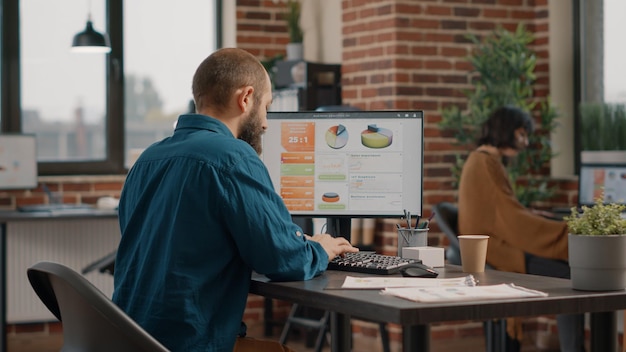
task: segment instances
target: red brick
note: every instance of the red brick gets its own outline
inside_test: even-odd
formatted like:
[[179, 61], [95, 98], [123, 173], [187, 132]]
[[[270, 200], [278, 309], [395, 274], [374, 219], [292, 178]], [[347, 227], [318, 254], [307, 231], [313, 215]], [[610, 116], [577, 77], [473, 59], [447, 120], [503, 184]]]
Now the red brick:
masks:
[[441, 55], [445, 56], [446, 57], [465, 57], [468, 55], [468, 51], [466, 48], [460, 47], [447, 47], [443, 46], [445, 47], [441, 47]]
[[416, 55], [436, 55], [437, 53], [437, 47], [435, 46], [415, 46], [411, 47], [411, 54]]
[[455, 7], [453, 12], [454, 16], [461, 17], [477, 17], [479, 16], [481, 12], [480, 8], [459, 7]]
[[14, 332], [18, 334], [23, 333], [44, 332], [45, 332], [46, 328], [44, 324], [36, 323], [25, 323], [23, 324], [15, 324], [14, 327]]
[[399, 3], [395, 5], [395, 13], [402, 14], [406, 14], [417, 15], [422, 14], [422, 5], [420, 4], [416, 4], [413, 2], [409, 3]]
[[440, 21], [434, 20], [417, 19], [412, 21], [411, 26], [412, 28], [429, 29], [436, 29], [440, 28]]
[[452, 14], [452, 10], [450, 7], [440, 6], [430, 5], [426, 7], [425, 13], [429, 15], [445, 16], [449, 16]]
[[446, 20], [442, 20], [441, 23], [441, 27], [442, 29], [451, 30], [466, 30], [467, 28], [467, 21], [460, 21]]
[[469, 23], [469, 27], [470, 29], [483, 30], [493, 30], [497, 28], [496, 24], [492, 22], [481, 21], [477, 21], [475, 22], [471, 22]]
[[508, 12], [509, 14], [508, 10], [502, 9], [484, 9], [483, 12], [483, 16], [487, 18], [507, 18], [509, 17]]
[[530, 10], [524, 11], [518, 10], [514, 10], [512, 11], [511, 12], [511, 17], [515, 19], [533, 19], [535, 18], [535, 14], [534, 11]]

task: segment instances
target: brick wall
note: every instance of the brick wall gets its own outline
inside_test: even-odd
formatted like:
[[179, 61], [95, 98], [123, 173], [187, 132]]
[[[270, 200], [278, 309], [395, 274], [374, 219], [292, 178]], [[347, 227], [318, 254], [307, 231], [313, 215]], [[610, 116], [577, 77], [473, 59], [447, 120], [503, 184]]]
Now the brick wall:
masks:
[[[423, 110], [425, 114], [424, 177], [424, 215], [428, 215], [432, 206], [442, 201], [455, 202], [456, 196], [451, 169], [456, 153], [461, 152], [453, 144], [452, 132], [439, 129], [438, 124], [441, 119], [441, 109], [452, 104], [464, 107], [466, 103], [462, 90], [471, 88], [470, 75], [471, 66], [466, 59], [473, 49], [473, 44], [464, 36], [469, 33], [479, 36], [487, 35], [498, 26], [514, 31], [520, 21], [536, 36], [532, 46], [538, 57], [536, 70], [537, 80], [534, 88], [535, 96], [544, 97], [549, 94], [548, 35], [548, 14], [547, 1], [504, 0], [471, 1], [467, 0], [411, 1], [390, 0], [378, 1], [360, 1], [344, 0], [343, 5], [343, 50], [342, 73], [344, 103], [367, 109], [414, 109]], [[568, 181], [554, 181], [561, 188], [555, 200], [563, 205], [575, 203], [576, 182]], [[431, 244], [447, 243], [435, 227], [430, 239]], [[389, 235], [394, 238], [395, 234], [392, 228]]]
[[63, 203], [77, 204], [82, 203], [95, 205], [99, 197], [110, 196], [118, 198], [125, 179], [125, 175], [111, 175], [109, 176], [43, 176], [38, 178], [39, 185], [36, 189], [28, 190], [22, 190], [0, 191], [0, 210], [13, 210], [20, 206], [32, 204], [43, 204], [52, 203], [48, 194], [44, 189], [44, 184], [53, 197], [60, 196]]
[[271, 58], [279, 54], [286, 55], [285, 48], [289, 40], [286, 27], [286, 23], [282, 18], [282, 14], [285, 10], [284, 2], [268, 0], [237, 0], [237, 8], [236, 12], [237, 22], [236, 26], [237, 46], [242, 49], [246, 50], [260, 58]]

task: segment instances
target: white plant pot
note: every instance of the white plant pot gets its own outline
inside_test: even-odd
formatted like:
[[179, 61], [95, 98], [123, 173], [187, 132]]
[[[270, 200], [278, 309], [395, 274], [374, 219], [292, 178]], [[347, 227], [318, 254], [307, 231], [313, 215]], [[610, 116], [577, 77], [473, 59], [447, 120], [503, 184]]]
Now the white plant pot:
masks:
[[288, 43], [286, 49], [286, 59], [289, 60], [302, 60], [303, 58], [303, 44], [301, 43]]
[[569, 234], [568, 241], [569, 261], [572, 285], [572, 288], [579, 290], [594, 291], [600, 291], [621, 290], [626, 288], [626, 235], [609, 235], [593, 236]]

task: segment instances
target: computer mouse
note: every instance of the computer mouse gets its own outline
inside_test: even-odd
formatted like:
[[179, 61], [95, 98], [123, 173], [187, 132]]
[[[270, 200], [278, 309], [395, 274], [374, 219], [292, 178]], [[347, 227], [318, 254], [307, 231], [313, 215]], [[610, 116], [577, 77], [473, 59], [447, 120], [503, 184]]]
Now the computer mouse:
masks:
[[433, 278], [436, 278], [439, 274], [437, 271], [430, 267], [426, 265], [419, 263], [411, 263], [411, 264], [404, 266], [400, 271], [403, 277], [409, 277]]

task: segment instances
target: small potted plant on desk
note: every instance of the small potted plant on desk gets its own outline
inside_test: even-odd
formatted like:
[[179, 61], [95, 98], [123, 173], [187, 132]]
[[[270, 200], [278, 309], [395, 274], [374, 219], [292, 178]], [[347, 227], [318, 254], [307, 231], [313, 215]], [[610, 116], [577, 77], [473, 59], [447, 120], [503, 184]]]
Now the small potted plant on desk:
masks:
[[626, 288], [626, 220], [621, 217], [622, 212], [626, 209], [625, 205], [603, 203], [603, 197], [598, 197], [592, 207], [583, 206], [580, 215], [574, 207], [570, 216], [565, 217], [569, 230], [568, 241], [570, 270], [573, 289], [592, 291], [621, 290]]

